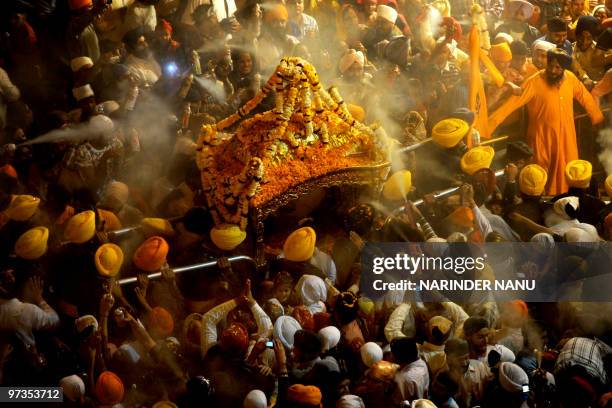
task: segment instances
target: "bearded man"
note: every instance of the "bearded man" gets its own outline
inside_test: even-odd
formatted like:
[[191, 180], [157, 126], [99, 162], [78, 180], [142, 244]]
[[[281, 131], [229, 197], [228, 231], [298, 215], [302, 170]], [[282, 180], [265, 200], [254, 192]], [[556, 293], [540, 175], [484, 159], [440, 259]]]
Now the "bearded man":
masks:
[[125, 60], [125, 65], [127, 65], [131, 74], [133, 75], [137, 82], [138, 86], [150, 86], [157, 82], [162, 74], [160, 65], [156, 61], [146, 39], [143, 28], [139, 27], [129, 31], [124, 35], [123, 42], [125, 43], [128, 54]]
[[567, 163], [578, 158], [578, 152], [574, 122], [573, 102], [574, 98], [584, 107], [594, 125], [603, 122], [603, 116], [589, 92], [573, 73], [568, 71], [573, 59], [563, 51], [557, 49], [547, 52], [547, 67], [525, 81], [521, 95], [511, 97], [489, 117], [489, 128], [492, 132], [515, 110], [527, 104], [529, 123], [526, 140], [534, 152], [533, 162], [547, 170], [548, 180], [545, 194], [556, 195], [567, 191], [568, 187], [564, 172]]

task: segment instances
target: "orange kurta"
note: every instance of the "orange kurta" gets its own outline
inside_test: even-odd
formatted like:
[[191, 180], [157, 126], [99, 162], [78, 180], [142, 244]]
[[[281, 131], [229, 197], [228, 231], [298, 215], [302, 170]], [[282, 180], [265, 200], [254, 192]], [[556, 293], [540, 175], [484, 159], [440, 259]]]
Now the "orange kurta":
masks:
[[528, 144], [532, 147], [534, 154], [533, 162], [548, 170], [548, 181], [545, 192], [549, 195], [555, 195], [568, 191], [568, 185], [565, 179], [564, 171], [566, 163], [572, 160], [578, 159], [578, 152], [574, 122], [573, 102], [574, 98], [584, 107], [594, 125], [603, 121], [603, 115], [590, 94], [572, 72], [565, 71], [564, 77], [558, 86], [551, 86], [546, 82], [544, 70], [525, 80], [522, 95], [510, 97], [504, 104], [489, 117], [488, 127], [491, 132], [514, 111], [522, 106], [527, 105], [529, 122], [527, 133]]

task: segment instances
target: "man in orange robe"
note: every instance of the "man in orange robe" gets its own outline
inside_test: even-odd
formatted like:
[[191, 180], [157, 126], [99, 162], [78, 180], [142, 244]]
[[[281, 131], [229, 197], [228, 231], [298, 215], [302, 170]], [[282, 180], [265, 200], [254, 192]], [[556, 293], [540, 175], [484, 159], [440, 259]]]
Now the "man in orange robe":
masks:
[[521, 95], [511, 97], [489, 117], [488, 128], [491, 132], [498, 126], [514, 111], [526, 104], [529, 121], [527, 133], [527, 139], [534, 152], [533, 162], [548, 170], [548, 181], [545, 192], [549, 195], [556, 195], [567, 191], [568, 187], [565, 177], [564, 170], [567, 163], [578, 158], [578, 152], [574, 122], [573, 99], [577, 100], [585, 109], [594, 125], [603, 122], [603, 115], [591, 95], [574, 74], [567, 70], [571, 64], [571, 57], [561, 50], [551, 50], [547, 56], [547, 67], [525, 81]]

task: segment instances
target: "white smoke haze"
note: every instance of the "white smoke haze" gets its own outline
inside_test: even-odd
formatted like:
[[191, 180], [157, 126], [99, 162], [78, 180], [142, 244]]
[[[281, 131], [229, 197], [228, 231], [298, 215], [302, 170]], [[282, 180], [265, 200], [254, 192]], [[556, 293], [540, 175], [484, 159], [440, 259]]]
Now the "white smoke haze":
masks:
[[53, 130], [36, 138], [20, 144], [20, 146], [24, 146], [43, 143], [77, 143], [95, 139], [112, 131], [114, 127], [113, 122], [107, 117], [102, 115], [98, 115], [91, 118], [88, 122], [76, 124], [75, 125]]
[[219, 103], [226, 103], [226, 95], [224, 89], [220, 87], [218, 83], [208, 78], [194, 76], [194, 81], [201, 87], [205, 90]]
[[600, 131], [598, 136], [597, 141], [602, 148], [602, 150], [598, 157], [604, 168], [607, 174], [612, 174], [612, 129], [607, 128]]

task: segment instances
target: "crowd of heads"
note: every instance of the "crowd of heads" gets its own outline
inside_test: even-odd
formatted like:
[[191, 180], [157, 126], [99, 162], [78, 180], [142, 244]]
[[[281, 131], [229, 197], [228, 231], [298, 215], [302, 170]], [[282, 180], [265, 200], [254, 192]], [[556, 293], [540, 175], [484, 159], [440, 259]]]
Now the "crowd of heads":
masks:
[[[541, 74], [550, 87], [575, 76], [603, 108], [612, 78], [608, 62], [612, 34], [612, 4], [594, 1], [456, 0], [270, 1], [248, 0], [82, 0], [36, 1], [17, 0], [0, 4], [0, 306], [0, 385], [61, 387], [68, 406], [309, 408], [320, 407], [609, 407], [612, 402], [609, 304], [581, 302], [531, 303], [483, 298], [468, 302], [452, 301], [440, 293], [438, 302], [415, 301], [407, 291], [388, 291], [373, 299], [361, 291], [364, 278], [360, 258], [365, 242], [428, 242], [436, 254], [458, 251], [453, 243], [532, 242], [529, 254], [492, 256], [484, 271], [469, 270], [466, 276], [489, 280], [502, 275], [557, 282], [577, 299], [595, 264], [609, 264], [609, 252], [596, 250], [612, 239], [612, 180], [595, 160], [570, 160], [563, 170], [569, 190], [544, 198], [552, 170], [532, 163], [534, 150], [524, 142], [525, 116], [507, 122], [509, 141], [481, 146], [470, 108], [470, 33], [477, 36], [486, 62], [480, 69], [490, 112], [516, 94], [529, 77]], [[356, 121], [382, 125], [398, 145], [423, 144], [417, 151], [393, 152], [391, 175], [372, 195], [334, 187], [301, 197], [267, 221], [265, 237], [235, 226], [215, 230], [196, 159], [199, 130], [232, 114], [259, 92], [284, 56], [302, 57], [316, 68], [323, 86], [336, 85]], [[557, 243], [591, 243], [565, 258], [557, 270], [546, 252]], [[230, 260], [232, 255], [253, 255], [263, 251], [263, 266]], [[275, 101], [270, 96], [257, 109], [273, 110]], [[431, 193], [450, 188], [452, 192], [439, 197]], [[208, 266], [177, 269], [206, 262]]]

